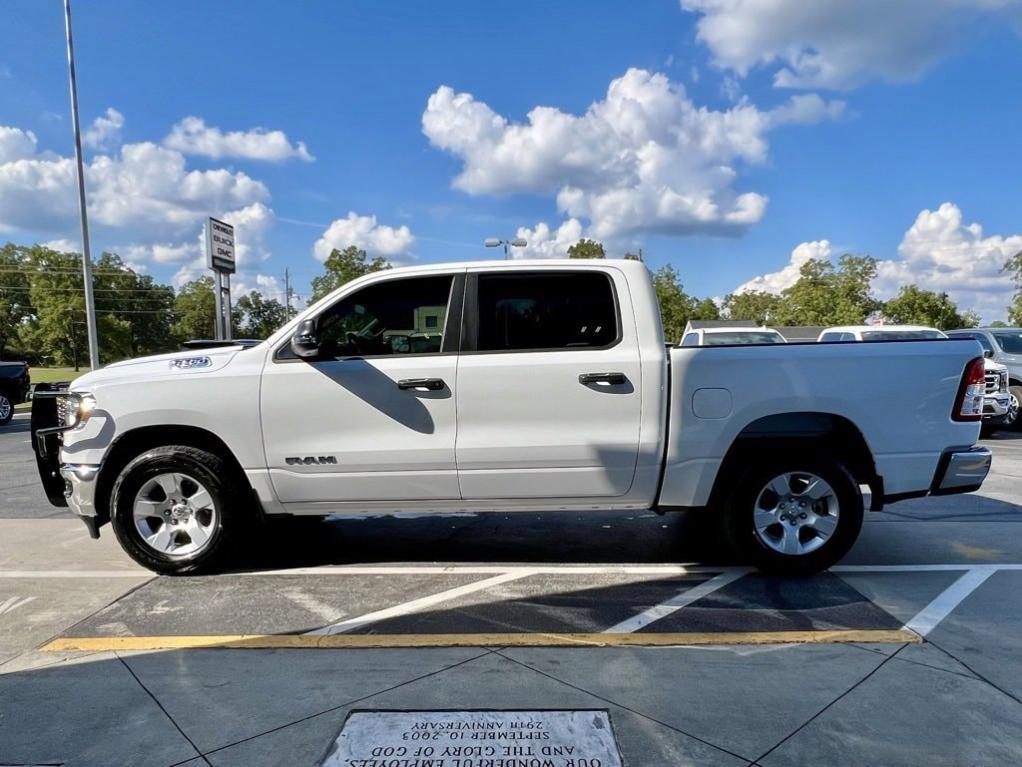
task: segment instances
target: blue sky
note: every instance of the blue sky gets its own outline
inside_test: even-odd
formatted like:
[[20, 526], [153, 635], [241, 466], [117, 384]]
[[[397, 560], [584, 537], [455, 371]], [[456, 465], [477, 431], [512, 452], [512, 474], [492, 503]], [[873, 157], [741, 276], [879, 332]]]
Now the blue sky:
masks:
[[[111, 249], [163, 280], [179, 282], [202, 273], [197, 244], [204, 215], [233, 215], [245, 250], [239, 284], [274, 294], [289, 267], [301, 294], [320, 267], [315, 254], [350, 241], [405, 263], [494, 257], [480, 245], [485, 237], [524, 234], [532, 244], [525, 256], [557, 255], [578, 236], [597, 236], [615, 254], [640, 247], [652, 268], [672, 262], [693, 294], [721, 296], [744, 284], [775, 291], [789, 284], [803, 259], [858, 251], [883, 259], [877, 292], [888, 295], [907, 282], [947, 291], [989, 319], [1001, 318], [1012, 287], [998, 266], [1022, 245], [1020, 166], [1022, 107], [1019, 4], [940, 0], [848, 3], [781, 0], [766, 7], [755, 0], [557, 3], [539, 2], [133, 3], [80, 0], [73, 6], [82, 124], [107, 116], [86, 150], [94, 251]], [[0, 239], [77, 247], [62, 10], [60, 0], [6, 0], [0, 43]], [[547, 106], [545, 121], [530, 111]]]

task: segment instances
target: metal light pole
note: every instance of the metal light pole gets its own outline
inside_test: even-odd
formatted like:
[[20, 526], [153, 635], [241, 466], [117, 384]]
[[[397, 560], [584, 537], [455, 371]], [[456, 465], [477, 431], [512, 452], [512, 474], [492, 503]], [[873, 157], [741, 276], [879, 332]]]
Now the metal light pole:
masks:
[[92, 269], [85, 192], [80, 130], [73, 49], [70, 0], [64, 0], [65, 19], [72, 120], [74, 135], [83, 251], [82, 256], [83, 278], [90, 365], [93, 370], [99, 369], [99, 348], [93, 289]]
[[527, 241], [521, 238], [505, 239], [489, 238], [484, 241], [484, 246], [489, 248], [503, 246], [505, 260], [509, 260], [509, 246], [519, 248], [527, 246]]

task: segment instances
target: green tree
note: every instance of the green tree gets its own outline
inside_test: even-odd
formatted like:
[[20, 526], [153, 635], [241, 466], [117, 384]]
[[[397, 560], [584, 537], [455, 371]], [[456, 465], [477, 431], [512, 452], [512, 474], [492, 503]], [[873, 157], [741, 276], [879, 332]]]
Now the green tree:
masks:
[[711, 298], [706, 298], [699, 300], [693, 298], [691, 311], [689, 318], [691, 320], [715, 320], [720, 319], [721, 315], [720, 308]]
[[780, 296], [763, 291], [747, 291], [747, 292], [728, 294], [724, 300], [724, 309], [730, 319], [746, 321], [757, 326], [775, 324], [782, 300]]
[[583, 238], [568, 248], [567, 253], [568, 257], [574, 259], [604, 259], [606, 256], [603, 244], [594, 240]]
[[882, 310], [885, 317], [898, 324], [910, 324], [932, 326], [943, 330], [974, 326], [978, 323], [975, 317], [959, 313], [957, 306], [945, 292], [938, 293], [920, 288], [913, 284], [902, 287], [896, 297], [884, 303]]
[[287, 310], [283, 303], [275, 299], [265, 297], [257, 291], [253, 291], [237, 300], [236, 307], [240, 328], [239, 337], [263, 339], [267, 338], [288, 320]]
[[996, 328], [1004, 328], [1009, 327], [1008, 323], [1001, 320], [995, 320], [989, 324], [989, 327]]
[[665, 340], [672, 343], [679, 341], [686, 325], [694, 310], [694, 300], [685, 292], [675, 269], [671, 265], [667, 264], [651, 274], [659, 305], [662, 322], [664, 329]]
[[872, 295], [870, 285], [877, 273], [876, 258], [846, 254], [842, 256], [836, 266], [830, 261], [814, 259], [802, 265], [797, 283], [782, 291], [782, 301], [778, 304], [774, 323], [786, 325], [847, 325], [864, 323], [867, 317], [882, 306]]
[[[137, 273], [127, 265], [116, 254], [104, 253], [96, 264], [94, 280], [97, 314], [109, 314], [125, 324], [124, 355], [133, 357], [173, 350], [175, 343], [171, 328], [175, 297], [172, 287], [157, 283], [152, 276]], [[109, 344], [110, 339], [102, 339], [101, 348]]]
[[1009, 322], [1013, 326], [1017, 326], [1022, 325], [1022, 251], [1020, 251], [1005, 262], [1002, 270], [1010, 272], [1016, 291], [1013, 296], [1011, 304], [1007, 307], [1008, 311]]
[[30, 316], [30, 304], [29, 287], [26, 272], [27, 268], [24, 250], [9, 242], [0, 249], [0, 359], [2, 359], [5, 351], [16, 339], [23, 321]]
[[391, 266], [384, 257], [376, 257], [369, 261], [366, 251], [354, 246], [348, 246], [343, 250], [333, 249], [324, 263], [325, 274], [313, 278], [311, 283], [312, 291], [310, 303], [317, 301], [348, 282], [369, 273], [387, 269]]
[[174, 303], [175, 322], [172, 327], [172, 333], [179, 342], [194, 339], [211, 339], [215, 337], [215, 291], [213, 278], [207, 275], [186, 284], [178, 291]]

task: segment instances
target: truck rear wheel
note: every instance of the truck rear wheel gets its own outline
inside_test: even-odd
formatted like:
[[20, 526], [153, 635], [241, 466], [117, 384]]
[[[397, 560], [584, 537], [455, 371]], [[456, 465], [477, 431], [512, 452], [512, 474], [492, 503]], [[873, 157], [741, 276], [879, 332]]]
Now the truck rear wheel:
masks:
[[14, 406], [12, 400], [4, 392], [0, 392], [0, 426], [6, 425], [12, 420], [14, 412]]
[[858, 537], [863, 518], [863, 499], [857, 484], [840, 462], [821, 459], [792, 457], [787, 459], [770, 460], [749, 469], [741, 478], [726, 502], [724, 520], [728, 537], [739, 554], [763, 571], [781, 574], [806, 575], [821, 571], [836, 563], [847, 553]]
[[237, 512], [232, 505], [247, 495], [235, 475], [221, 458], [207, 451], [188, 446], [164, 446], [147, 450], [128, 463], [117, 478], [112, 491], [111, 516], [114, 532], [124, 550], [137, 562], [147, 568], [163, 574], [185, 574], [219, 569], [226, 563], [237, 527]]

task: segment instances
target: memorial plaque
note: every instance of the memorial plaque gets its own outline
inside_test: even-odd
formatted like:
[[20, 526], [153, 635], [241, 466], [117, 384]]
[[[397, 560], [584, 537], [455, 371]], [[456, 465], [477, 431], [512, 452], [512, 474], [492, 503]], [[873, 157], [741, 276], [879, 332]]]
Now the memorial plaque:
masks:
[[608, 712], [603, 710], [516, 710], [512, 711], [357, 711], [351, 713], [323, 762], [321, 767], [621, 767], [621, 759], [611, 728]]

